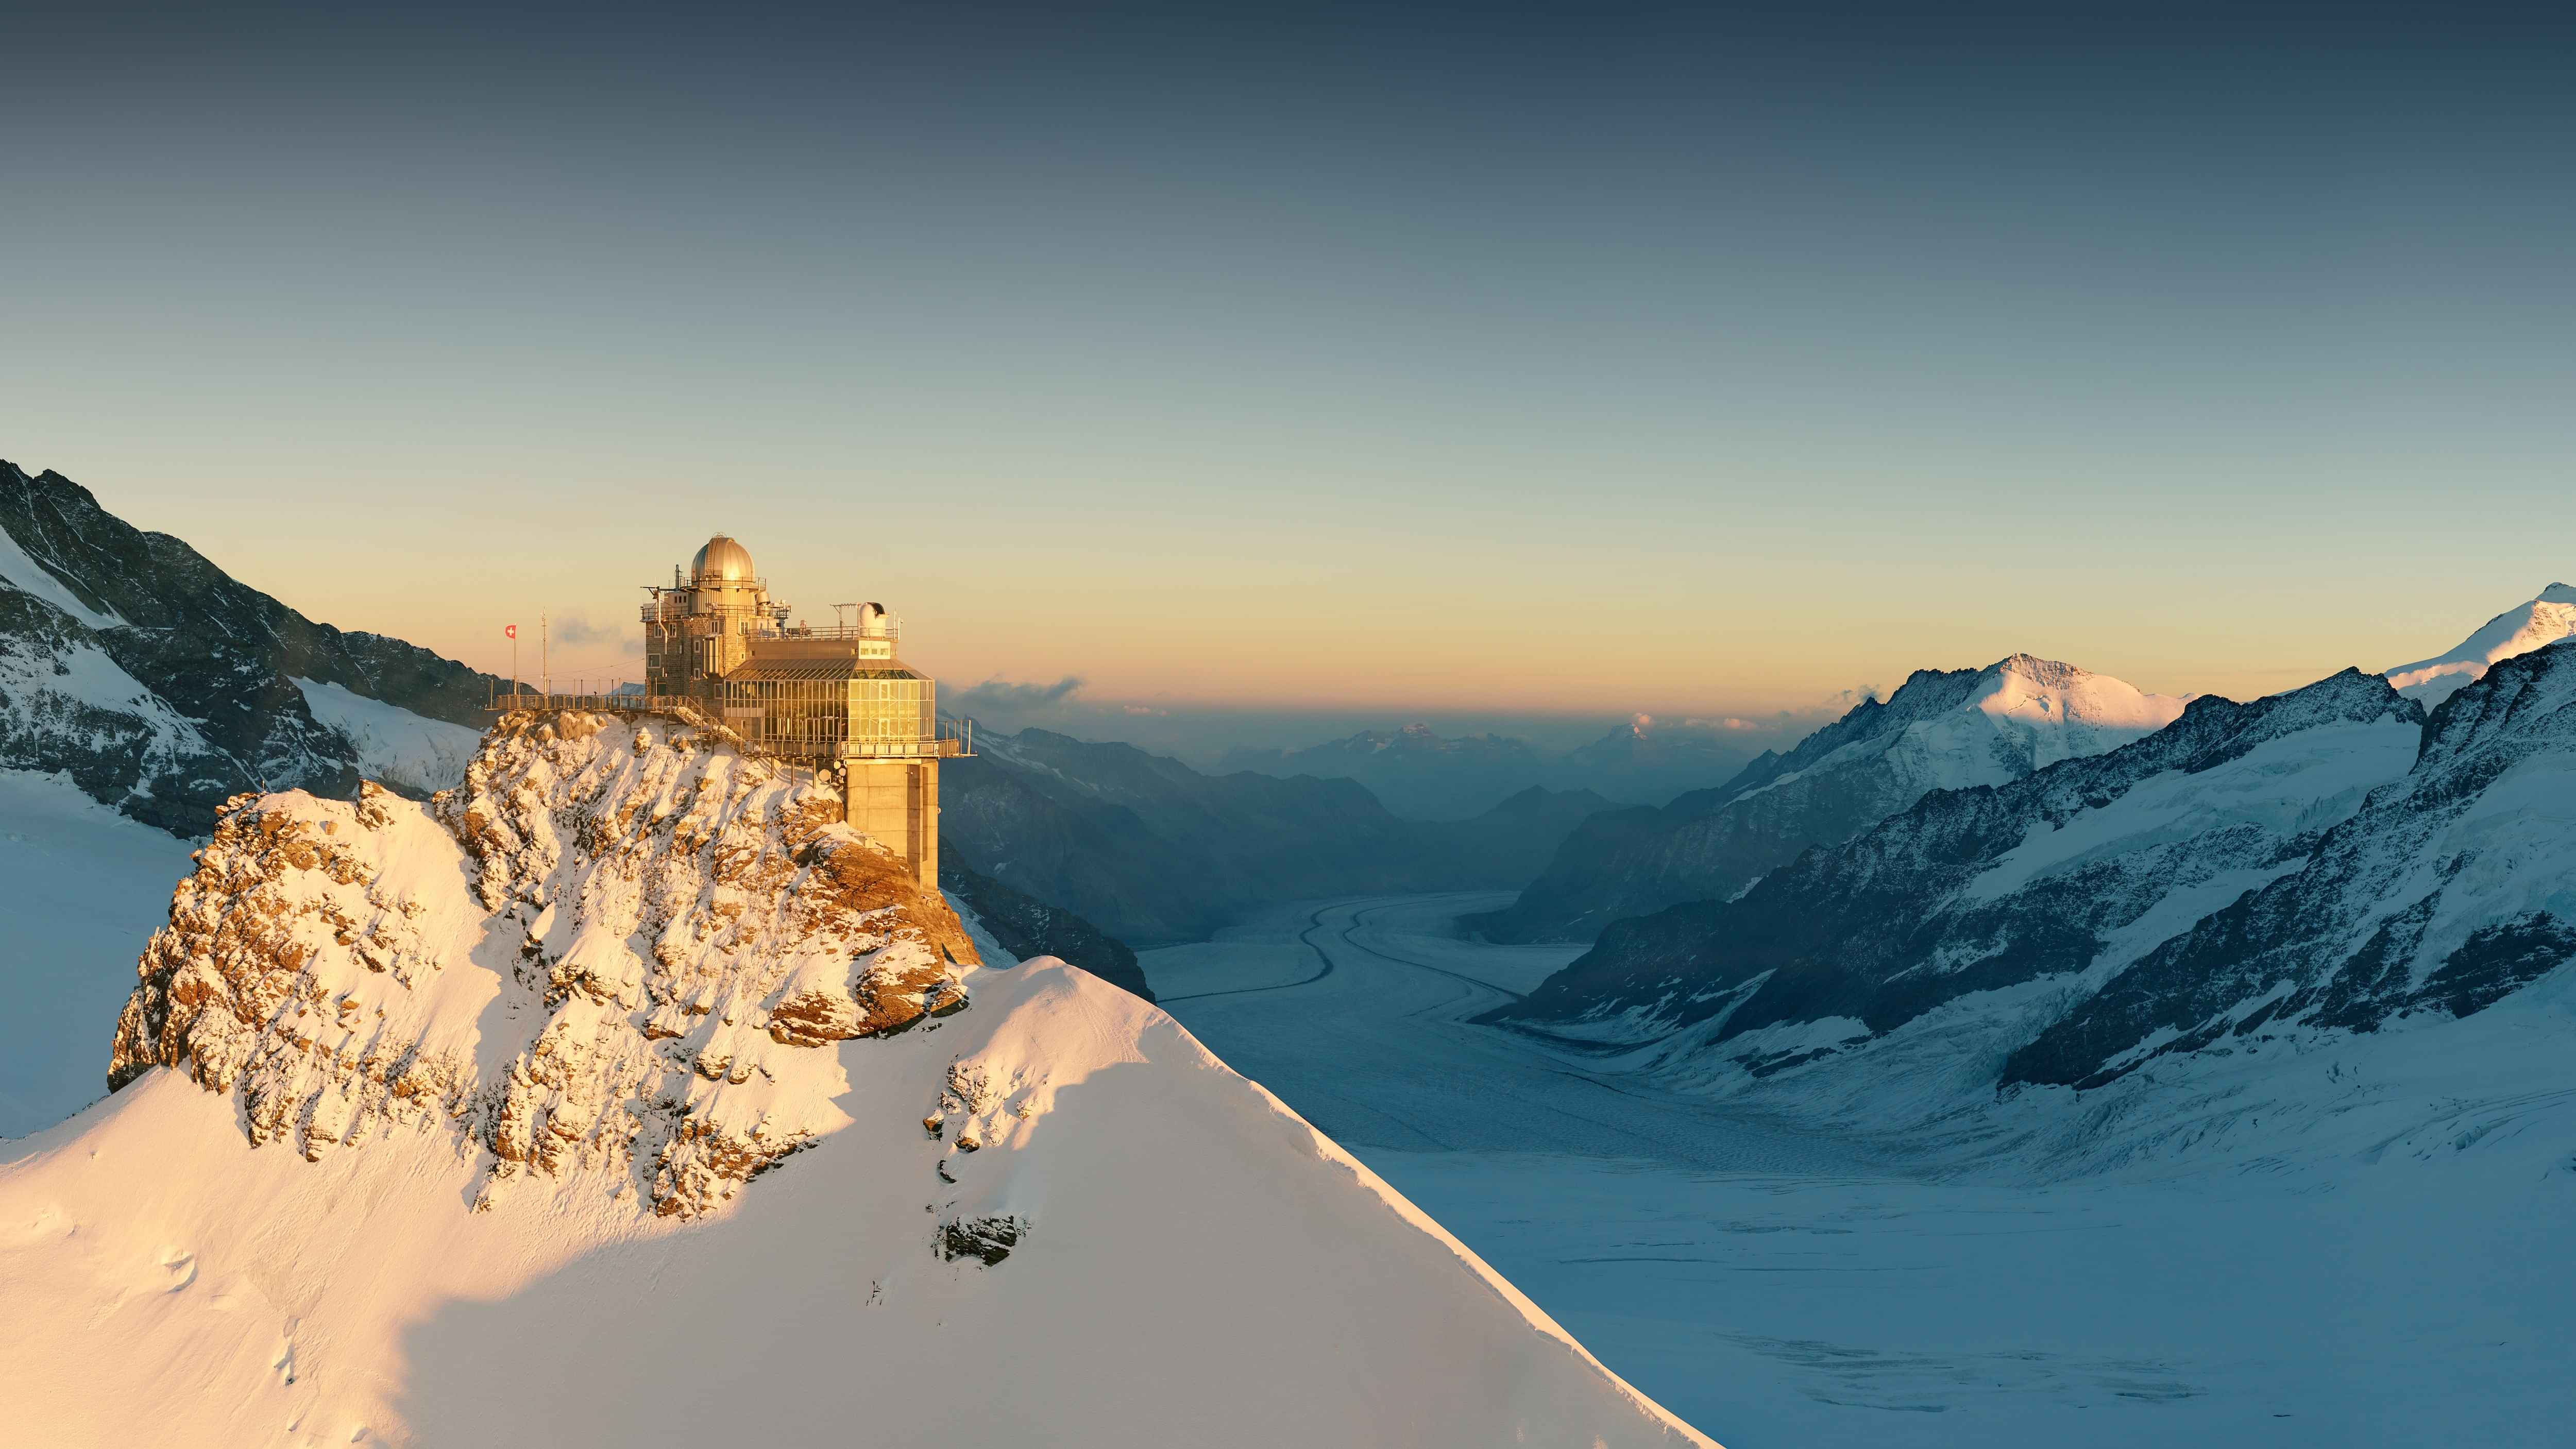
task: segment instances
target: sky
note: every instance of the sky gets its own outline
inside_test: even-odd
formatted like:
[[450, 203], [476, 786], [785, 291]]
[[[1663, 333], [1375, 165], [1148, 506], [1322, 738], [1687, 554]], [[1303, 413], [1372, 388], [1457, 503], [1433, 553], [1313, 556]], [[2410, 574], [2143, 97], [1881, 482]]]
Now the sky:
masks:
[[857, 6], [674, 9], [203, 8], [183, 18], [78, 6], [7, 22], [8, 121], [0, 127], [0, 458], [58, 471], [317, 619], [394, 634], [506, 673], [505, 623], [557, 620], [556, 678], [636, 673], [638, 591], [720, 529], [805, 613], [877, 598], [905, 616], [907, 657], [1009, 716], [1206, 751], [1420, 719], [1574, 741], [1630, 714], [1771, 726], [1907, 675], [2032, 651], [2165, 691], [2249, 695], [2429, 655], [2571, 572], [2563, 515], [2575, 446], [2575, 21], [2552, 9], [2202, 6]]

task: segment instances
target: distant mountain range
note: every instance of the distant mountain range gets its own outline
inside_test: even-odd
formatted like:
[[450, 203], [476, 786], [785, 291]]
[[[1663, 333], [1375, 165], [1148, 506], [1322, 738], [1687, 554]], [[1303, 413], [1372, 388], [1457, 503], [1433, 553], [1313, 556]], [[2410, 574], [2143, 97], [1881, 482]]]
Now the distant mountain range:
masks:
[[1237, 748], [1224, 755], [1220, 769], [1276, 776], [1355, 780], [1367, 786], [1394, 813], [1415, 818], [1454, 820], [1472, 817], [1533, 786], [1568, 792], [1588, 791], [1622, 803], [1660, 803], [1680, 792], [1723, 780], [1741, 768], [1751, 753], [1718, 732], [1689, 726], [1665, 726], [1641, 714], [1592, 742], [1560, 755], [1551, 755], [1520, 738], [1491, 734], [1443, 737], [1426, 724], [1414, 723], [1395, 730], [1370, 730], [1300, 750]]
[[1534, 872], [1576, 822], [1612, 804], [1594, 793], [1528, 787], [1470, 820], [1442, 822], [1399, 818], [1356, 780], [1248, 772], [1210, 775], [1126, 744], [1086, 742], [1038, 728], [1015, 734], [979, 730], [976, 757], [952, 762], [943, 769], [943, 847], [1003, 884], [1070, 908], [1138, 946], [1197, 940], [1263, 906], [1323, 896], [1508, 887]]
[[1492, 940], [1513, 941], [1590, 940], [1612, 921], [1692, 900], [1723, 899], [1811, 846], [1837, 842], [1936, 790], [2008, 782], [2058, 760], [2102, 753], [2157, 729], [2182, 712], [2184, 699], [2143, 693], [2121, 681], [2051, 661], [2016, 655], [1981, 669], [1916, 671], [1887, 701], [1868, 700], [1784, 754], [1765, 752], [1725, 785], [1683, 795], [1660, 809], [1630, 809], [1590, 817], [1566, 840], [1513, 906], [1473, 921]]
[[[2566, 828], [2576, 764], [2576, 646], [2557, 642], [2556, 587], [2440, 658], [2373, 676], [2355, 670], [2249, 703], [2199, 697], [2170, 724], [2108, 751], [2074, 752], [2011, 778], [1931, 791], [1841, 840], [1819, 842], [1742, 889], [1607, 923], [1591, 951], [1489, 1019], [1625, 1052], [1651, 1074], [1852, 1126], [1901, 1133], [1989, 1133], [2031, 1123], [1993, 1104], [2033, 1090], [2122, 1088], [2118, 1106], [2054, 1117], [2054, 1152], [2153, 1151], [2163, 1132], [2203, 1133], [2252, 1113], [2296, 1113], [2310, 1127], [2335, 1113], [2336, 1072], [2251, 1075], [2232, 1058], [2277, 1056], [2285, 1066], [2345, 1043], [2481, 1015], [2576, 958], [2576, 850]], [[2133, 1118], [2147, 1134], [2113, 1148], [2112, 1124]], [[2379, 1053], [2380, 1071], [2405, 1073], [2408, 1056]], [[2429, 714], [2414, 696], [2430, 684], [2441, 698]], [[2488, 1043], [2517, 1051], [2527, 1028]]]

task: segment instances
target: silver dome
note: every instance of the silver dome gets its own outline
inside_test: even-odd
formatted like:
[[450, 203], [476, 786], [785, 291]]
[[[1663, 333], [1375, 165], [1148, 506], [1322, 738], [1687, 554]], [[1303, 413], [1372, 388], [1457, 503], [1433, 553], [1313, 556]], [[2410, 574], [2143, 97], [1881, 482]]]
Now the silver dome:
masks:
[[717, 533], [695, 555], [691, 567], [693, 582], [749, 582], [755, 578], [753, 563], [747, 549], [728, 536]]

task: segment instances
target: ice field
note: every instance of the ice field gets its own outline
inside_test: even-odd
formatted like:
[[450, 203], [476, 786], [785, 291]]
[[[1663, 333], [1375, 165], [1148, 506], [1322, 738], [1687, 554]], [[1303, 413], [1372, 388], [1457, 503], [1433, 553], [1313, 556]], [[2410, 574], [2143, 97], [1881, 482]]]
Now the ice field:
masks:
[[1498, 904], [1490, 895], [1313, 902], [1205, 942], [1143, 955], [1162, 1003], [1225, 1061], [1275, 1092], [1437, 1218], [1633, 1384], [1734, 1449], [1795, 1445], [2560, 1444], [2575, 1397], [2576, 1260], [2563, 1239], [2576, 1188], [2551, 1130], [2529, 1132], [2531, 1148], [2325, 1172], [2224, 1172], [2039, 1185], [2000, 1162], [1968, 1167], [1825, 1138], [1730, 1107], [1676, 1096], [1467, 1018], [1538, 981], [1576, 948], [1482, 946], [1450, 935], [1452, 917]]

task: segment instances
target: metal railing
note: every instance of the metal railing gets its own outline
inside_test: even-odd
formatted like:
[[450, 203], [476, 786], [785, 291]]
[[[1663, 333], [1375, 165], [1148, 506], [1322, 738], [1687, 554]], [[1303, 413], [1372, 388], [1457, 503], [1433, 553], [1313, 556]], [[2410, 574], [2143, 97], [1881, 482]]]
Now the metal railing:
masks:
[[703, 697], [650, 695], [639, 693], [552, 693], [522, 689], [516, 693], [495, 691], [486, 709], [493, 714], [575, 711], [660, 715], [719, 730], [756, 754], [799, 759], [861, 758], [873, 759], [973, 757], [973, 720], [956, 724], [938, 720], [932, 736], [877, 739], [802, 741], [764, 741], [744, 729], [755, 721], [724, 719], [722, 706]]

